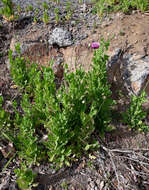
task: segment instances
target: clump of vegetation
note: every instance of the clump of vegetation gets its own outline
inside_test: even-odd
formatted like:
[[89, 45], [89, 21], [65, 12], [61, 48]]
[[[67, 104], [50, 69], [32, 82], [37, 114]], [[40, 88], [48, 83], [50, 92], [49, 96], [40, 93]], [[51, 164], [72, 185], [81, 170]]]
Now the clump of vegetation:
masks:
[[34, 11], [33, 10], [33, 6], [31, 4], [27, 6], [25, 10], [27, 13], [30, 12]]
[[48, 10], [49, 8], [48, 4], [46, 3], [48, 2], [43, 2], [42, 5], [44, 10]]
[[[8, 133], [8, 139], [11, 140], [16, 150], [20, 160], [25, 164], [26, 168], [24, 166], [20, 169], [15, 171], [18, 176], [18, 182], [21, 188], [23, 183], [28, 188], [33, 179], [32, 174], [30, 170], [32, 166], [40, 163], [40, 161], [46, 158], [58, 167], [58, 168], [66, 165], [70, 166], [72, 161], [77, 159], [84, 152], [88, 152], [91, 148], [99, 147], [96, 139], [90, 138], [96, 130], [101, 137], [106, 130], [111, 118], [110, 112], [113, 101], [110, 97], [111, 93], [107, 82], [106, 65], [108, 58], [104, 53], [104, 50], [107, 49], [108, 44], [101, 40], [100, 48], [94, 53], [93, 66], [92, 70], [87, 73], [81, 68], [77, 69], [75, 73], [71, 73], [65, 72], [64, 77], [64, 82], [59, 89], [56, 89], [55, 78], [52, 67], [44, 68], [43, 66], [40, 70], [35, 63], [28, 67], [28, 63], [19, 55], [19, 47], [15, 48], [18, 52], [18, 56], [15, 58], [12, 57], [12, 52], [9, 53], [9, 57], [11, 66], [11, 75], [14, 81], [23, 93], [22, 97], [21, 106], [24, 112], [23, 116], [17, 110], [17, 102], [13, 103], [15, 115], [9, 124], [9, 119], [3, 116], [7, 113], [1, 108], [1, 117], [3, 126], [11, 125], [10, 128], [16, 132], [13, 134]], [[41, 138], [43, 135], [42, 127], [46, 130], [47, 138]], [[29, 179], [24, 176], [29, 172], [31, 176]], [[30, 180], [27, 182], [23, 181], [25, 180]]]
[[60, 20], [60, 12], [59, 8], [55, 8], [54, 10], [56, 23], [57, 23], [57, 25]]
[[50, 16], [49, 18], [48, 13], [46, 9], [43, 14], [43, 18], [42, 19], [45, 24], [48, 24], [50, 19]]
[[69, 1], [67, 1], [65, 11], [66, 9], [66, 13], [65, 17], [67, 21], [71, 19], [73, 12], [71, 5], [71, 2]]
[[[56, 88], [55, 77], [52, 67], [52, 62], [50, 67], [43, 67], [39, 68], [36, 64], [31, 64], [22, 57], [21, 58], [19, 46], [15, 47], [18, 54], [14, 59], [10, 50], [9, 57], [11, 68], [11, 75], [15, 83], [18, 87], [22, 95], [21, 107], [23, 111], [23, 115], [17, 111], [18, 104], [14, 100], [13, 105], [15, 114], [12, 119], [10, 114], [4, 111], [2, 107], [3, 101], [2, 96], [0, 99], [0, 119], [3, 138], [7, 137], [8, 142], [12, 142], [17, 152], [17, 156], [22, 164], [20, 169], [16, 169], [15, 172], [18, 177], [17, 183], [21, 189], [30, 189], [36, 176], [32, 171], [32, 167], [40, 164], [41, 161], [47, 160], [54, 166], [59, 168], [65, 165], [70, 166], [72, 162], [80, 157], [82, 153], [86, 154], [99, 146], [96, 138], [93, 138], [95, 133], [102, 137], [103, 137], [105, 132], [109, 130], [109, 126], [111, 119], [111, 110], [114, 102], [111, 98], [111, 94], [110, 87], [107, 81], [107, 75], [106, 64], [108, 57], [104, 52], [108, 49], [109, 42], [105, 42], [101, 40], [99, 49], [97, 49], [94, 53], [92, 69], [86, 73], [80, 66], [74, 73], [67, 72], [67, 65], [64, 74], [64, 81], [58, 89]], [[142, 119], [146, 118], [144, 113], [141, 109], [141, 106], [145, 99], [145, 95], [143, 92], [139, 97], [133, 97], [131, 105], [127, 112], [124, 115], [124, 122], [134, 128], [143, 130], [147, 128], [143, 124]]]
[[130, 106], [127, 110], [127, 111], [122, 114], [123, 116], [123, 122], [129, 126], [131, 128], [136, 130], [136, 129], [140, 131], [149, 131], [149, 126], [145, 125], [143, 121], [144, 118], [145, 120], [147, 113], [143, 110], [142, 106], [144, 102], [145, 104], [146, 99], [146, 95], [145, 91], [141, 91], [143, 92], [140, 95], [140, 96], [133, 95], [131, 98], [131, 101]]
[[[33, 171], [29, 168], [27, 167], [25, 163], [21, 163], [21, 168], [15, 169], [15, 171], [14, 171], [18, 177], [17, 182], [19, 186], [20, 189], [25, 190], [30, 190], [32, 189], [32, 185], [36, 176], [35, 172], [34, 174]], [[34, 187], [36, 185], [35, 183]]]
[[3, 6], [4, 7], [0, 9], [0, 14], [2, 14], [5, 19], [9, 21], [15, 20], [14, 19], [14, 12], [15, 14], [14, 7], [15, 6], [14, 3], [11, 1], [13, 0], [2, 0]]
[[132, 10], [136, 10], [137, 9], [143, 12], [147, 11], [149, 8], [149, 1], [147, 0], [101, 0], [95, 1], [93, 0], [93, 2], [95, 2], [94, 10], [97, 14], [98, 12], [99, 17], [103, 17], [103, 15], [111, 12], [115, 12], [121, 10], [125, 13], [128, 13], [132, 11]]

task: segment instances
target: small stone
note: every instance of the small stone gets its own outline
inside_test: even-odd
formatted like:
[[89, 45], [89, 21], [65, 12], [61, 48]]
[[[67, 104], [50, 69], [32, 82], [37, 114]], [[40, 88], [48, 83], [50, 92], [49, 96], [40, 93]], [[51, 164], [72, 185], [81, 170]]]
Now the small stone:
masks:
[[100, 186], [100, 190], [102, 190], [104, 186], [104, 181], [101, 181]]
[[76, 21], [71, 21], [71, 25], [72, 27], [76, 25]]

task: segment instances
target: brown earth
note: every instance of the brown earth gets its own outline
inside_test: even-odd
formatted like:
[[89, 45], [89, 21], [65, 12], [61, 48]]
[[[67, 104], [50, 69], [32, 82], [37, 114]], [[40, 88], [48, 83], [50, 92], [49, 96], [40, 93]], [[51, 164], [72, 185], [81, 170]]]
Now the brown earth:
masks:
[[88, 49], [88, 45], [92, 43], [91, 42], [95, 41], [99, 41], [103, 37], [105, 40], [110, 39], [110, 44], [108, 52], [109, 55], [111, 55], [113, 51], [117, 48], [119, 48], [124, 49], [129, 47], [128, 52], [132, 54], [143, 55], [149, 55], [149, 14], [143, 14], [138, 12], [131, 15], [126, 15], [122, 13], [118, 13], [115, 15], [111, 15], [108, 20], [103, 22], [100, 27], [97, 28], [93, 31], [89, 31], [88, 34], [89, 37], [87, 39], [83, 40], [80, 46], [72, 47], [68, 47], [63, 53], [65, 58], [65, 62], [67, 63], [71, 63], [72, 61], [72, 57], [77, 57], [79, 60], [78, 55], [80, 58], [80, 63], [81, 63], [86, 66], [84, 68], [88, 68], [91, 63], [92, 59], [93, 51], [90, 49]]

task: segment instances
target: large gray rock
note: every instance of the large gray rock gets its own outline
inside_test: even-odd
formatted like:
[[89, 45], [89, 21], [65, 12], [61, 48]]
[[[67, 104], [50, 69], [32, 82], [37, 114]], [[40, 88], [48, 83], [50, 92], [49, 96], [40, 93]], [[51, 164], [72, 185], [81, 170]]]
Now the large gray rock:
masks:
[[65, 47], [69, 46], [73, 44], [72, 36], [71, 32], [68, 31], [61, 28], [55, 28], [50, 36], [49, 41], [48, 41], [50, 45], [54, 45], [55, 44], [59, 46], [60, 47]]
[[108, 76], [109, 81], [117, 87], [117, 89], [121, 88], [122, 87], [126, 90], [128, 95], [133, 95], [131, 94], [139, 95], [140, 91], [141, 92], [144, 88], [146, 92], [149, 97], [149, 56], [139, 55], [134, 54], [132, 55], [125, 53], [121, 50], [120, 49], [116, 49], [113, 53], [109, 61], [107, 66]]
[[124, 81], [124, 84], [128, 91], [132, 94], [132, 93], [138, 95], [141, 91], [141, 90], [145, 89], [146, 93], [149, 95], [149, 60], [149, 56], [133, 55], [127, 55], [123, 56], [123, 61], [121, 66], [122, 70], [122, 77]]

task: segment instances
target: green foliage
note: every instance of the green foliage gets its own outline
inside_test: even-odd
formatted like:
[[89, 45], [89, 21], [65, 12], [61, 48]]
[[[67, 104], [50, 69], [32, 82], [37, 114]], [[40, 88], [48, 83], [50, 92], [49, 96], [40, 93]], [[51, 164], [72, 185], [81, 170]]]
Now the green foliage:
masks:
[[2, 0], [3, 6], [4, 7], [0, 9], [0, 14], [4, 15], [6, 19], [7, 18], [9, 20], [13, 20], [14, 19], [13, 15], [14, 17], [14, 5], [12, 1], [13, 0]]
[[121, 10], [125, 13], [129, 13], [130, 11], [134, 9], [134, 10], [137, 9], [143, 12], [147, 11], [149, 8], [149, 0], [101, 0], [99, 1], [100, 0], [96, 1], [94, 8], [94, 12], [97, 12], [100, 17], [104, 17], [102, 16], [106, 13], [113, 12]]
[[20, 48], [19, 43], [16, 47], [16, 52], [18, 55], [14, 60], [13, 58], [11, 49], [9, 52], [9, 60], [11, 67], [11, 74], [13, 77], [14, 81], [16, 84], [17, 85], [23, 87], [24, 87], [27, 81], [28, 81], [28, 77], [27, 73], [28, 71], [27, 72], [26, 62], [24, 58], [20, 56]]
[[33, 10], [33, 6], [31, 4], [27, 6], [26, 9], [27, 14], [28, 12], [32, 12]]
[[42, 5], [44, 10], [48, 10], [49, 7], [48, 6], [47, 2], [43, 2]]
[[6, 112], [3, 108], [2, 106], [4, 99], [3, 101], [3, 97], [1, 94], [0, 99], [0, 131], [1, 131], [0, 135], [0, 139], [6, 138], [10, 141], [13, 142], [14, 140], [15, 133], [15, 129], [13, 127], [13, 122], [12, 122], [10, 113]]
[[43, 14], [43, 22], [46, 24], [48, 24], [50, 18], [49, 18], [47, 10], [45, 10]]
[[[69, 73], [65, 72], [64, 77], [64, 82], [59, 89], [56, 89], [54, 72], [51, 67], [47, 68], [43, 67], [40, 71], [34, 63], [29, 67], [27, 67], [24, 58], [17, 56], [16, 58], [12, 58], [12, 52], [10, 52], [9, 56], [11, 67], [11, 74], [15, 83], [23, 88], [24, 87], [25, 92], [23, 96], [21, 105], [24, 112], [24, 116], [18, 120], [19, 127], [20, 129], [17, 135], [17, 139], [20, 158], [26, 159], [28, 164], [36, 163], [36, 162], [41, 150], [37, 143], [36, 127], [37, 128], [43, 125], [47, 131], [48, 136], [48, 140], [42, 142], [46, 148], [48, 157], [51, 162], [56, 163], [60, 168], [63, 164], [70, 165], [70, 161], [79, 156], [85, 150], [87, 151], [92, 148], [97, 146], [97, 142], [95, 140], [91, 140], [91, 136], [96, 129], [100, 135], [103, 135], [110, 120], [110, 108], [113, 103], [110, 97], [111, 93], [107, 82], [106, 65], [108, 58], [103, 52], [107, 49], [108, 43], [101, 42], [101, 46], [95, 53], [93, 61], [93, 69], [87, 73], [81, 68], [77, 69], [75, 73]], [[19, 54], [19, 49], [17, 45], [17, 51]], [[29, 100], [32, 96], [32, 102]]]
[[25, 190], [30, 190], [32, 186], [32, 184], [36, 176], [36, 174], [32, 172], [32, 170], [27, 168], [25, 163], [23, 163], [22, 162], [21, 167], [20, 169], [15, 169], [15, 172], [18, 177], [17, 182], [20, 189]]
[[[12, 52], [9, 53], [9, 57], [11, 68], [11, 75], [15, 83], [20, 87], [19, 89], [22, 94], [21, 107], [24, 113], [22, 116], [17, 110], [17, 104], [14, 100], [13, 104], [15, 116], [9, 125], [15, 129], [15, 133], [9, 134], [8, 137], [14, 144], [18, 156], [23, 163], [21, 169], [17, 169], [16, 173], [18, 177], [18, 183], [20, 188], [25, 189], [29, 189], [34, 179], [34, 175], [31, 170], [32, 166], [39, 164], [41, 160], [47, 159], [58, 168], [64, 165], [70, 166], [72, 161], [78, 159], [82, 153], [87, 153], [91, 150], [96, 148], [99, 146], [97, 140], [92, 137], [96, 133], [102, 137], [103, 137], [105, 131], [109, 131], [109, 125], [111, 118], [111, 106], [113, 106], [114, 102], [111, 98], [111, 94], [110, 87], [107, 81], [106, 63], [109, 57], [104, 53], [110, 44], [101, 40], [99, 49], [94, 52], [93, 62], [91, 70], [87, 72], [81, 67], [74, 72], [67, 72], [67, 65], [65, 69], [63, 82], [58, 89], [56, 88], [55, 77], [52, 67], [52, 62], [50, 67], [38, 67], [37, 64], [30, 63], [20, 56], [20, 49], [18, 44], [16, 48], [17, 56], [13, 57]], [[132, 100], [132, 104], [126, 114], [124, 114], [125, 122], [133, 128], [137, 127], [138, 128], [144, 129], [144, 125], [142, 125], [141, 121], [145, 116], [144, 112], [141, 110], [141, 106], [144, 101], [145, 95], [141, 94], [139, 98], [133, 97]], [[1, 97], [1, 113], [0, 117], [2, 125], [1, 128], [8, 122], [10, 116], [2, 109], [2, 104], [3, 100]], [[45, 133], [47, 137], [44, 139]]]
[[145, 119], [146, 115], [146, 111], [145, 113], [142, 108], [142, 104], [146, 101], [146, 95], [144, 91], [141, 91], [143, 92], [139, 95], [141, 96], [137, 96], [133, 95], [131, 98], [131, 101], [130, 106], [127, 111], [122, 114], [123, 116], [123, 122], [133, 129], [137, 129], [141, 131], [149, 131], [149, 127], [144, 124], [142, 120]]
[[56, 23], [58, 23], [60, 19], [59, 10], [59, 8], [55, 8], [54, 10]]
[[66, 13], [65, 18], [67, 19], [65, 20], [70, 20], [72, 16], [73, 12], [71, 5], [71, 3], [72, 2], [68, 1], [66, 3], [66, 9], [65, 7]]

